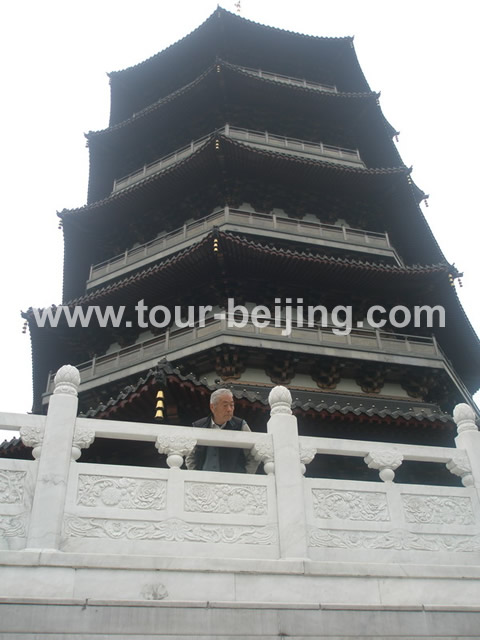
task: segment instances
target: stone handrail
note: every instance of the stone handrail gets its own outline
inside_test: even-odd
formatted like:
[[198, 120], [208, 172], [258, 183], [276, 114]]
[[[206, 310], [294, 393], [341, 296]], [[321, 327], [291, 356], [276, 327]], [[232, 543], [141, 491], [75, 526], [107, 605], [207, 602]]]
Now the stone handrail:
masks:
[[[405, 460], [421, 462], [433, 462], [449, 464], [458, 452], [456, 449], [426, 445], [412, 445], [400, 443], [390, 444], [391, 443], [348, 440], [342, 440], [334, 438], [300, 436], [299, 440], [301, 450], [310, 452], [310, 462], [315, 454], [322, 454], [355, 457], [363, 458], [368, 466], [379, 470], [388, 469], [394, 470]], [[385, 480], [380, 472], [381, 479], [385, 481], [392, 481], [394, 476], [389, 474]], [[471, 478], [469, 474], [465, 473], [469, 477], [465, 480], [465, 484], [471, 484]]]

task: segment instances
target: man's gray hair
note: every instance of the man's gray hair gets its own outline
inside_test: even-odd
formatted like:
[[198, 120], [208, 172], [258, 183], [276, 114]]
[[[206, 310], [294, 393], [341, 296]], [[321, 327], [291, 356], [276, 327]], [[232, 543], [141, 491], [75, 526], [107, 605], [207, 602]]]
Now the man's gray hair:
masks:
[[228, 389], [218, 389], [212, 393], [210, 397], [210, 404], [214, 405], [215, 406], [220, 397], [227, 394], [233, 398], [233, 396], [232, 392]]

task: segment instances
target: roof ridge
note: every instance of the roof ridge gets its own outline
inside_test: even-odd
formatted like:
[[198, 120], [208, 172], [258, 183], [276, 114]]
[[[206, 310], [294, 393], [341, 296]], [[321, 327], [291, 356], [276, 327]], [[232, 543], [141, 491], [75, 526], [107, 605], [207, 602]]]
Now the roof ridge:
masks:
[[320, 41], [329, 41], [348, 42], [353, 43], [353, 36], [319, 36], [297, 32], [290, 30], [263, 24], [235, 14], [218, 5], [217, 8], [201, 24], [181, 38], [177, 40], [155, 54], [136, 64], [126, 68], [106, 73], [111, 78], [126, 73], [152, 62], [163, 54], [180, 44], [190, 37], [206, 27], [206, 25], [223, 16], [224, 18], [237, 20], [245, 25], [251, 25], [273, 31], [295, 36], [302, 38]]

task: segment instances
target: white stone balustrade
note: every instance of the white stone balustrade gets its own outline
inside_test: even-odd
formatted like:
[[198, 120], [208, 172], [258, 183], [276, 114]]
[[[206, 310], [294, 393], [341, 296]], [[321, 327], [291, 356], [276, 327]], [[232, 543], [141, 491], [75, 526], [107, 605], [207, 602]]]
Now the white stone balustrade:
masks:
[[457, 448], [465, 452], [461, 458], [458, 454], [452, 459], [450, 470], [454, 473], [461, 476], [463, 484], [467, 486], [473, 485], [480, 490], [480, 434], [475, 421], [475, 414], [472, 408], [463, 402], [455, 407], [453, 414], [454, 420], [457, 425], [457, 430], [458, 434], [455, 440]]
[[[152, 554], [167, 557], [241, 558], [303, 562], [347, 558], [349, 562], [382, 562], [398, 552], [404, 560], [424, 563], [452, 562], [469, 564], [469, 552], [480, 552], [480, 437], [471, 407], [459, 405], [453, 414], [458, 427], [457, 448], [412, 445], [299, 436], [296, 418], [292, 415], [290, 390], [275, 386], [269, 397], [271, 414], [266, 433], [229, 432], [178, 426], [97, 420], [77, 417], [77, 389], [81, 379], [75, 367], [65, 366], [58, 373], [47, 416], [0, 414], [0, 428], [19, 432], [25, 445], [33, 447], [34, 461], [0, 459], [0, 548], [14, 550], [125, 555]], [[167, 457], [168, 469], [77, 463], [82, 450], [90, 445], [95, 437], [146, 441]], [[184, 468], [184, 458], [197, 444], [251, 449], [255, 458], [263, 463], [265, 473], [253, 475], [189, 471]], [[379, 470], [381, 483], [305, 477], [305, 472], [316, 454], [360, 457], [371, 468]], [[440, 462], [462, 479], [463, 487], [407, 485], [394, 482], [395, 471], [403, 461]], [[417, 559], [404, 554], [420, 554]]]

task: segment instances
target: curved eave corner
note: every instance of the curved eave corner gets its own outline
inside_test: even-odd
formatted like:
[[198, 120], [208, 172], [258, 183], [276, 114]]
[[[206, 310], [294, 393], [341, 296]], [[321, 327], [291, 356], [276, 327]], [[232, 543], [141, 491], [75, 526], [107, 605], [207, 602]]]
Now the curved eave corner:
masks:
[[45, 359], [44, 354], [44, 349], [39, 338], [39, 328], [36, 323], [32, 306], [26, 312], [22, 311], [20, 316], [28, 323], [31, 349], [32, 375], [32, 413], [41, 414], [42, 410], [41, 397], [44, 390], [46, 381], [44, 367], [42, 369], [42, 363]]
[[441, 259], [445, 264], [449, 264], [435, 236], [432, 231], [428, 222], [420, 206], [421, 202], [425, 202], [428, 207], [428, 201], [429, 195], [419, 188], [413, 180], [411, 176], [412, 168], [410, 168], [408, 174], [408, 182], [410, 186], [412, 195], [416, 203], [420, 218], [430, 237], [430, 239], [435, 246]]
[[356, 71], [363, 81], [365, 85], [367, 91], [372, 91], [364, 73], [360, 65], [355, 47], [354, 40], [354, 36], [350, 36], [348, 39], [350, 43], [350, 46], [352, 53], [353, 62], [356, 67]]

